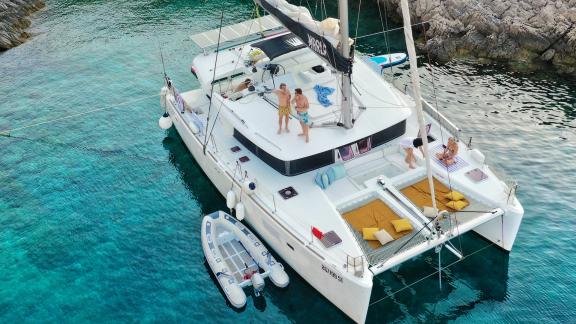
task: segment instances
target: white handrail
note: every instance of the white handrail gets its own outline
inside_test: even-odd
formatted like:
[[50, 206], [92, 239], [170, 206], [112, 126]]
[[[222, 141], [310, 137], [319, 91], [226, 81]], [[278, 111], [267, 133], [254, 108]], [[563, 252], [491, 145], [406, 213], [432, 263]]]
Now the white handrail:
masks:
[[445, 128], [454, 136], [459, 139], [461, 134], [462, 130], [458, 127], [446, 117], [424, 99], [422, 99], [422, 106], [424, 111], [432, 118], [440, 124], [440, 126]]

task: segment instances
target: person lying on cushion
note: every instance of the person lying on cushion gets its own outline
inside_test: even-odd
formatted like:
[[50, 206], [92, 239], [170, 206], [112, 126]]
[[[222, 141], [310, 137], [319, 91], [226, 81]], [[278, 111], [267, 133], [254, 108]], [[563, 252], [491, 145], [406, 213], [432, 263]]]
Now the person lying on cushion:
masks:
[[250, 85], [252, 85], [252, 83], [251, 79], [247, 78], [237, 86], [234, 90], [234, 92], [240, 92], [248, 88], [249, 88]]
[[455, 159], [458, 153], [458, 145], [455, 138], [453, 137], [449, 137], [447, 145], [444, 145], [444, 149], [443, 152], [437, 153], [436, 156], [439, 160], [443, 162], [447, 167], [456, 163]]
[[[423, 144], [422, 138], [418, 137], [404, 137], [400, 142], [400, 146], [405, 150], [406, 154], [405, 162], [406, 162], [411, 170], [415, 168], [413, 164], [416, 160], [413, 150], [414, 148], [418, 148], [424, 156], [424, 152], [422, 148]], [[435, 141], [431, 136], [427, 136], [428, 143], [429, 142]]]

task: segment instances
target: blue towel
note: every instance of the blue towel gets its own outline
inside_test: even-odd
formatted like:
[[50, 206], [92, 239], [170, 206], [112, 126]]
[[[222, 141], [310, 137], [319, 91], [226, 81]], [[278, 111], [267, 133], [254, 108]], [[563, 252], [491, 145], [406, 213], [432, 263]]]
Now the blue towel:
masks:
[[317, 95], [317, 99], [320, 104], [324, 107], [329, 107], [333, 103], [326, 97], [332, 94], [335, 90], [334, 88], [326, 87], [318, 85], [314, 85], [314, 89]]

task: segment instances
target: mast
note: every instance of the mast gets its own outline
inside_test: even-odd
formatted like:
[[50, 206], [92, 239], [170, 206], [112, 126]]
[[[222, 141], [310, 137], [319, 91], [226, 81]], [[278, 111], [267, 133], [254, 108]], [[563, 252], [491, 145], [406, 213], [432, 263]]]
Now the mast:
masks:
[[[351, 83], [351, 71], [342, 73], [342, 98], [341, 107], [342, 121], [346, 129], [351, 129], [353, 126], [353, 115]], [[340, 35], [340, 43], [341, 53], [344, 58], [350, 59], [349, 27], [348, 24], [348, 0], [339, 0]]]
[[420, 79], [417, 67], [417, 60], [412, 33], [410, 15], [409, 13], [408, 0], [401, 0], [401, 6], [403, 18], [405, 39], [407, 50], [409, 55], [411, 78], [414, 91], [413, 95], [415, 102], [415, 107], [420, 131], [423, 141], [423, 147], [425, 155], [427, 174], [432, 200], [432, 207], [437, 210], [434, 187], [428, 147], [427, 134], [422, 107], [422, 102], [420, 86]]

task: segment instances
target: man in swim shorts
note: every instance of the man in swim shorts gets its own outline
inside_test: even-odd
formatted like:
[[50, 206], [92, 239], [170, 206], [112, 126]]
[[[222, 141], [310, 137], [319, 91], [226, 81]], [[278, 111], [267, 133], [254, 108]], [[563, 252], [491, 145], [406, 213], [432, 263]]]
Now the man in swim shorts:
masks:
[[307, 97], [303, 94], [301, 89], [297, 88], [295, 91], [295, 96], [293, 100], [292, 100], [295, 104], [297, 113], [299, 118], [302, 129], [302, 133], [298, 134], [300, 136], [304, 136], [307, 144], [309, 141], [309, 113], [308, 115], [309, 103]]
[[282, 120], [284, 116], [286, 132], [289, 132], [288, 124], [289, 120], [290, 110], [290, 101], [291, 95], [287, 88], [285, 83], [280, 83], [280, 89], [272, 91], [278, 96], [278, 102], [279, 108], [278, 106], [279, 122], [279, 128], [277, 133], [280, 134], [282, 129]]

